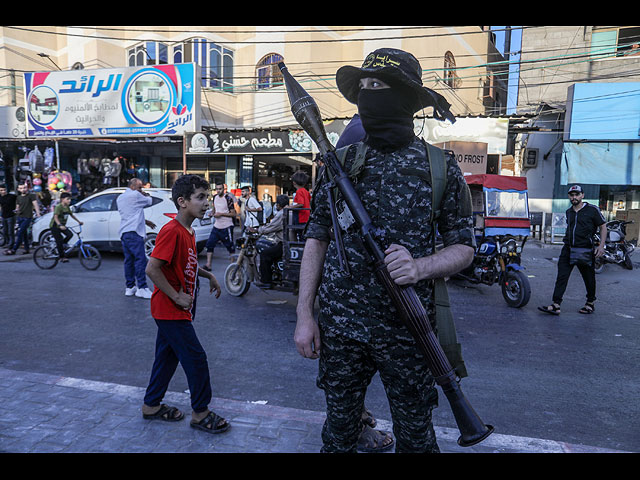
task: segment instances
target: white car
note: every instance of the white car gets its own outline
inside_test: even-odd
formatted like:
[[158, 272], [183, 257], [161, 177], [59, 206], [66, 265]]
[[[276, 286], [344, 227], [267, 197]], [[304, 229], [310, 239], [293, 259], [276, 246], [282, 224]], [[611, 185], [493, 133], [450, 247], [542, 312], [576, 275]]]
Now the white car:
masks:
[[[119, 195], [125, 191], [126, 187], [107, 189], [92, 195], [71, 206], [74, 215], [83, 222], [81, 235], [84, 242], [88, 243], [103, 251], [122, 251], [121, 241], [118, 232], [120, 225], [120, 217], [117, 207], [116, 200]], [[176, 206], [171, 199], [171, 189], [149, 188], [143, 190], [153, 196], [153, 202], [151, 206], [145, 208], [145, 219], [153, 222], [156, 226], [155, 230], [146, 225], [145, 251], [148, 257], [155, 246], [155, 239], [162, 226], [176, 216], [177, 212]], [[32, 229], [33, 241], [42, 244], [53, 240], [49, 227], [53, 214], [51, 212], [35, 219]], [[195, 230], [197, 248], [199, 252], [204, 248], [212, 229], [212, 218], [196, 219], [191, 226]], [[72, 217], [68, 217], [67, 226], [78, 225]], [[70, 240], [68, 245], [73, 245], [78, 240], [75, 234]]]

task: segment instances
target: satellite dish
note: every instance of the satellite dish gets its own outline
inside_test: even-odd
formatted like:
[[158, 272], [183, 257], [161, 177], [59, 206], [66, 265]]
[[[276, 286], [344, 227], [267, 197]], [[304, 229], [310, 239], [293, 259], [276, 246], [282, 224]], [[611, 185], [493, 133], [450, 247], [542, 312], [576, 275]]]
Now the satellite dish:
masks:
[[73, 70], [82, 70], [84, 69], [84, 65], [80, 62], [75, 62], [71, 68]]

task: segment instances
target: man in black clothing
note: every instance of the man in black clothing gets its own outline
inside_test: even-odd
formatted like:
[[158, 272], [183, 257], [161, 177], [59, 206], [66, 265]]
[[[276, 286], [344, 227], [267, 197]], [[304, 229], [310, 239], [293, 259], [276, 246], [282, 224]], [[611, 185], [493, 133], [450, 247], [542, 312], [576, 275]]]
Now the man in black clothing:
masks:
[[2, 224], [1, 223], [3, 238], [4, 236], [4, 244], [11, 246], [15, 241], [15, 219], [16, 199], [17, 199], [16, 195], [8, 192], [5, 184], [0, 185], [0, 201]]
[[[584, 314], [591, 314], [594, 310], [594, 303], [596, 299], [596, 281], [593, 257], [594, 253], [593, 237], [597, 230], [600, 229], [600, 243], [595, 250], [595, 257], [603, 256], [607, 232], [605, 220], [600, 211], [596, 206], [583, 201], [584, 195], [582, 187], [574, 184], [568, 191], [569, 199], [572, 205], [566, 212], [567, 227], [565, 236], [563, 240], [564, 244], [558, 262], [558, 272], [553, 295], [553, 304], [537, 308], [543, 312], [558, 315], [560, 311], [560, 307], [569, 278], [574, 266], [577, 266], [584, 281], [587, 293], [585, 305], [578, 312]], [[591, 253], [591, 259], [586, 261], [575, 261], [571, 259], [571, 249], [589, 249]]]

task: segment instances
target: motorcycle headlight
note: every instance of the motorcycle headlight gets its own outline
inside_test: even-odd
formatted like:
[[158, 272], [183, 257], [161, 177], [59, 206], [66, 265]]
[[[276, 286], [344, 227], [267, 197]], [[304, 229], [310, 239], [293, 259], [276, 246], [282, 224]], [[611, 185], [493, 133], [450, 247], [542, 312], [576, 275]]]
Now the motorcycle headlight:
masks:
[[507, 246], [502, 246], [501, 249], [501, 253], [507, 253], [508, 249]]
[[522, 247], [521, 246], [517, 246], [516, 248], [516, 252], [519, 253], [523, 252], [522, 251]]

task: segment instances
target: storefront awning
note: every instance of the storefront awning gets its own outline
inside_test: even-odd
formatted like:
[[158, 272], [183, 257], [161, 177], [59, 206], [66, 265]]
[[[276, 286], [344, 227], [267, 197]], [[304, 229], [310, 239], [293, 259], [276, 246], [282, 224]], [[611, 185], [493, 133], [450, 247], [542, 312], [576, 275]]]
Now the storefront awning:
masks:
[[563, 149], [561, 171], [561, 184], [566, 185], [576, 183], [603, 185], [640, 185], [640, 143], [612, 142], [588, 142], [578, 143], [564, 142]]

